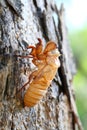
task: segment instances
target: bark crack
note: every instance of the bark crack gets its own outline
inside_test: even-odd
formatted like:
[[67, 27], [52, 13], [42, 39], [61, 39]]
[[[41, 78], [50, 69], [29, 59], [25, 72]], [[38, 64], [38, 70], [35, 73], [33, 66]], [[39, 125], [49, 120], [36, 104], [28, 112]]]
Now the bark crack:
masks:
[[44, 3], [46, 10], [48, 5], [47, 1], [48, 0], [44, 0]]
[[[47, 34], [48, 34], [48, 31], [46, 21], [46, 14], [44, 10], [43, 10], [39, 7], [38, 6], [36, 0], [33, 0], [34, 5], [35, 5], [37, 13], [36, 11], [36, 14], [38, 15], [36, 15], [38, 18], [39, 23], [41, 28], [41, 32], [42, 32], [44, 38], [48, 41], [49, 41], [49, 38]], [[47, 5], [47, 3], [45, 2], [44, 1], [45, 5], [46, 7]], [[45, 0], [45, 1], [46, 1], [46, 0]]]
[[8, 87], [9, 83], [8, 85], [8, 77], [10, 76], [7, 76], [5, 87], [3, 95], [3, 99], [5, 99], [7, 95]]
[[14, 126], [13, 119], [14, 116], [12, 112], [11, 124], [11, 130], [14, 130]]
[[42, 34], [43, 32], [43, 36], [48, 42], [49, 40], [49, 38], [47, 34], [48, 34], [48, 31], [46, 21], [46, 16], [45, 12], [39, 12], [41, 13], [41, 17], [39, 17], [39, 22], [41, 26]]
[[14, 11], [16, 15], [23, 19], [22, 15], [21, 15], [23, 3], [22, 5], [21, 0], [14, 0], [16, 1], [12, 0], [6, 0], [7, 3], [10, 9]]
[[38, 8], [36, 0], [33, 0], [33, 2], [36, 8]]

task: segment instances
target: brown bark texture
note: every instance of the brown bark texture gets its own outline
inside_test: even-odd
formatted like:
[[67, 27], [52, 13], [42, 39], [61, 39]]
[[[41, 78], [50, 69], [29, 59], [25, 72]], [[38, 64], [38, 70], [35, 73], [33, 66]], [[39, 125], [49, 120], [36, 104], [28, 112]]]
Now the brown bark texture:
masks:
[[[73, 59], [72, 53], [67, 37], [67, 29], [65, 25], [64, 16], [64, 9], [62, 4], [59, 10], [57, 7], [54, 0], [0, 0], [0, 130], [81, 130], [83, 129], [78, 115], [75, 103], [72, 81], [73, 81], [73, 77], [76, 72], [75, 65]], [[29, 45], [34, 45], [38, 42], [36, 38], [41, 38], [45, 46], [47, 42], [51, 40], [57, 43], [60, 54], [61, 52], [60, 61], [61, 65], [57, 72], [55, 77], [43, 98], [38, 104], [31, 108], [25, 107], [23, 105], [23, 98], [25, 90], [22, 90], [20, 94], [16, 92], [27, 82], [30, 72], [34, 69], [34, 65], [32, 63], [31, 59], [27, 58], [20, 58], [15, 55], [25, 55], [29, 52], [25, 49]]]

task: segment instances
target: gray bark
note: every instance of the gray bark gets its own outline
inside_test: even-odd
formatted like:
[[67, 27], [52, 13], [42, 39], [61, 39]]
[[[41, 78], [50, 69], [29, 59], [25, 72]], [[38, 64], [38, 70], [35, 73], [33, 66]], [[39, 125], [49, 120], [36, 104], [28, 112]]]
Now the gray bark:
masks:
[[[60, 11], [56, 6], [54, 0], [1, 0], [0, 3], [0, 129], [3, 130], [72, 130], [83, 129], [78, 115], [74, 99], [73, 88], [72, 81], [73, 83], [73, 77], [76, 71], [71, 50], [68, 42], [67, 35], [67, 30], [65, 25], [64, 16], [64, 10], [62, 5]], [[60, 59], [61, 65], [51, 85], [48, 89], [46, 94], [40, 102], [35, 106], [31, 108], [25, 107], [24, 108], [23, 103], [24, 89], [21, 94], [17, 94], [18, 89], [24, 85], [28, 79], [28, 74], [32, 71], [34, 67], [30, 59], [24, 59], [16, 57], [17, 54], [26, 55], [27, 51], [25, 51], [27, 45], [34, 45], [38, 42], [36, 38], [41, 38], [45, 46], [47, 41], [51, 40], [57, 43], [59, 50], [61, 54]]]

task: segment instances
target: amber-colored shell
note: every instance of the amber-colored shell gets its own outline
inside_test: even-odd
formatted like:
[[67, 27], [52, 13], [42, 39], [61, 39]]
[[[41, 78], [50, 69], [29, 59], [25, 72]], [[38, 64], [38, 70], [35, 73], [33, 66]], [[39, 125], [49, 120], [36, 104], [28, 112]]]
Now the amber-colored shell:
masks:
[[[49, 87], [53, 79], [54, 78], [58, 68], [60, 65], [59, 59], [58, 58], [60, 54], [59, 53], [57, 49], [57, 54], [55, 51], [57, 48], [55, 43], [51, 41], [47, 43], [46, 47], [45, 48], [43, 52], [42, 48], [43, 50], [42, 43], [41, 39], [37, 39], [39, 40], [39, 42], [36, 46], [36, 48], [34, 47], [29, 47], [27, 48], [32, 48], [32, 52], [29, 54], [33, 56], [33, 58], [32, 63], [33, 61], [34, 65], [36, 65], [38, 69], [35, 71], [30, 75], [30, 79], [32, 79], [29, 85], [29, 87], [26, 92], [24, 98], [24, 102], [25, 106], [32, 107], [35, 105], [42, 99], [46, 92], [48, 87]], [[38, 49], [38, 53], [37, 51]]]

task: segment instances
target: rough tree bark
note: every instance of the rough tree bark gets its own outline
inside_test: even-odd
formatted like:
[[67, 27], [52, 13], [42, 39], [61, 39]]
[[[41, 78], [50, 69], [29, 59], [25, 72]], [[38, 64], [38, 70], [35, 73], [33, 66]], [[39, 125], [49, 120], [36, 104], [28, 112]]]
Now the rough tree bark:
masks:
[[[72, 55], [71, 49], [70, 49], [67, 37], [67, 30], [65, 25], [64, 16], [64, 10], [62, 5], [59, 11], [54, 1], [55, 0], [1, 0], [0, 3], [0, 129], [3, 130], [72, 130], [83, 129], [76, 109], [74, 98], [73, 89], [72, 85], [73, 77], [76, 71]], [[35, 45], [37, 42], [37, 38], [41, 38], [45, 46], [46, 42], [52, 40], [58, 44], [58, 47], [61, 54], [60, 58], [61, 66], [56, 75], [51, 85], [48, 89], [46, 94], [40, 102], [36, 106], [31, 108], [23, 107], [23, 91], [21, 99], [17, 96], [17, 91], [27, 80], [29, 72], [33, 69], [33, 65], [30, 59], [22, 59], [15, 56], [15, 54], [25, 55], [27, 52], [24, 51], [27, 45]]]

